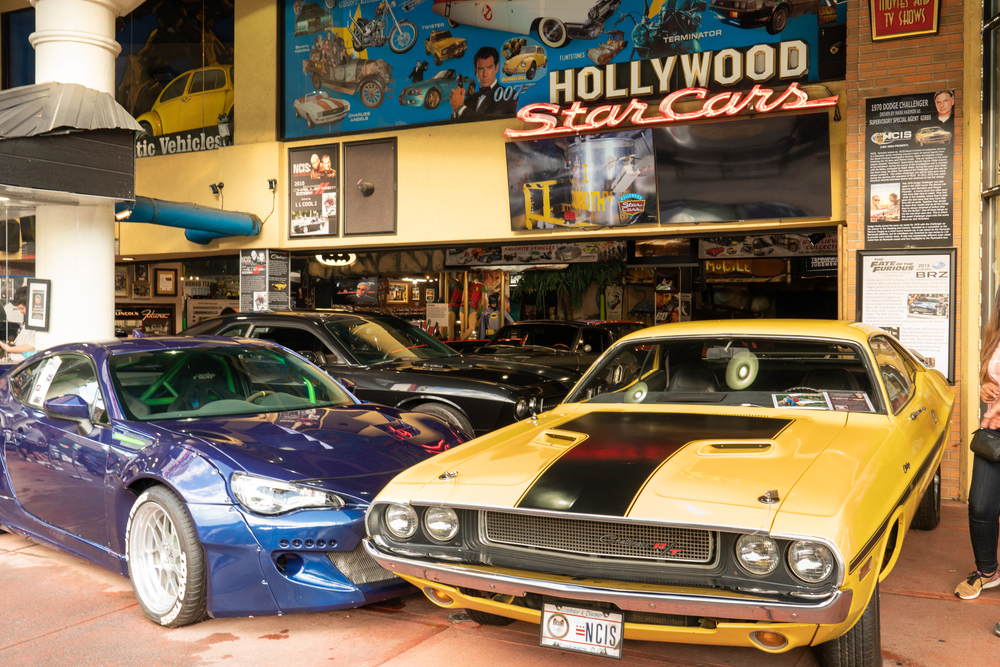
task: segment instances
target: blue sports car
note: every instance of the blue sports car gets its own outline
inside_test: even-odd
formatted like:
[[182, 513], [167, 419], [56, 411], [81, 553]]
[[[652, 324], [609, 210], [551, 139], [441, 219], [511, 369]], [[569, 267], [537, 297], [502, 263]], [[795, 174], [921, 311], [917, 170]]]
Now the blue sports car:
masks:
[[459, 86], [466, 86], [466, 95], [472, 95], [475, 91], [475, 82], [472, 78], [457, 74], [454, 69], [446, 69], [435, 74], [432, 78], [409, 85], [402, 90], [399, 98], [401, 106], [423, 106], [428, 109], [436, 109], [444, 99], [446, 102], [452, 91]]
[[141, 339], [57, 346], [30, 358], [0, 377], [0, 423], [3, 439], [0, 461], [0, 527], [70, 552], [130, 577], [139, 605], [154, 622], [174, 628], [209, 617], [262, 615], [354, 607], [407, 592], [409, 585], [376, 565], [360, 547], [365, 510], [378, 491], [401, 470], [460, 443], [468, 437], [432, 416], [363, 403], [306, 360], [272, 343], [206, 337]]

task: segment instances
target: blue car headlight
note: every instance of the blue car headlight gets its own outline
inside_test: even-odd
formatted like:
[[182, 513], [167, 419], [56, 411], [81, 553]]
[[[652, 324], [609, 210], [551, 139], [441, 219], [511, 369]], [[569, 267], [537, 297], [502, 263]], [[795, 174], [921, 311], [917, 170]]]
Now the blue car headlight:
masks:
[[239, 472], [235, 472], [231, 477], [231, 488], [234, 496], [241, 505], [252, 512], [269, 515], [275, 515], [298, 509], [312, 508], [338, 509], [344, 506], [344, 500], [336, 494], [321, 490]]

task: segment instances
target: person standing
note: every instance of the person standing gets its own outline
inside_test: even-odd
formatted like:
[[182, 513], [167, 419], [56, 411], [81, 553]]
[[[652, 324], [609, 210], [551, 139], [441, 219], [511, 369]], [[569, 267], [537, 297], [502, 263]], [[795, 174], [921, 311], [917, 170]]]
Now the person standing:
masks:
[[27, 292], [27, 287], [20, 287], [14, 294], [13, 302], [22, 317], [22, 323], [12, 346], [6, 342], [0, 341], [0, 348], [9, 355], [11, 360], [17, 362], [22, 361], [27, 353], [35, 352], [35, 331], [26, 328]]
[[[1000, 514], [1000, 462], [994, 462], [974, 453], [973, 471], [969, 494], [969, 527], [976, 567], [956, 588], [955, 595], [962, 599], [973, 599], [978, 597], [982, 590], [1000, 585], [997, 556]], [[983, 333], [980, 366], [980, 398], [990, 405], [980, 423], [981, 428], [1000, 429], [1000, 320], [1000, 289], [993, 300], [990, 316]], [[1000, 622], [995, 627], [995, 633], [1000, 634]]]

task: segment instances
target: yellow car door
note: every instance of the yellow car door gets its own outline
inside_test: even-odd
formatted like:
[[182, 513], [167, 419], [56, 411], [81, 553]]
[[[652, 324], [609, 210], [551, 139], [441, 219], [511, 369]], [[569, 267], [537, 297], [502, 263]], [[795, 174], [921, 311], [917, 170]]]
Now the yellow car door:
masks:
[[188, 99], [187, 92], [187, 87], [191, 77], [191, 73], [187, 72], [174, 79], [162, 92], [153, 108], [154, 112], [159, 116], [163, 134], [178, 131], [181, 125], [182, 114]]
[[197, 71], [193, 74], [190, 89], [191, 103], [193, 107], [191, 115], [193, 124], [183, 129], [193, 129], [217, 125], [219, 115], [225, 112], [227, 93], [226, 77], [223, 69], [213, 67]]

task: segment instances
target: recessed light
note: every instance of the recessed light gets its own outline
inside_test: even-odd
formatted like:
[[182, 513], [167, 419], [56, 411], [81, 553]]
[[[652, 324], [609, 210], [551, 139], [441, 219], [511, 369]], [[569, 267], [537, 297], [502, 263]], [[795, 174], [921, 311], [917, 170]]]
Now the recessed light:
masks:
[[134, 261], [134, 258], [132, 257], [122, 257], [122, 260], [125, 261]]

